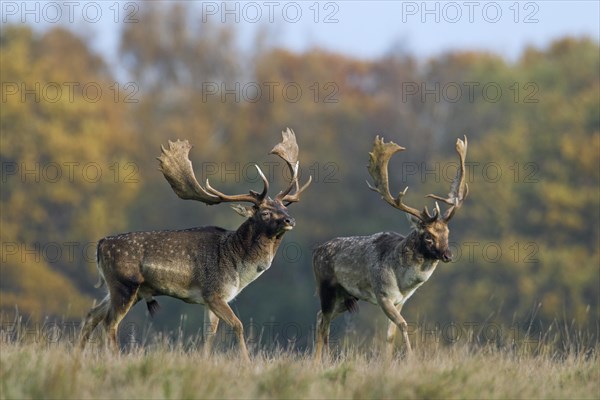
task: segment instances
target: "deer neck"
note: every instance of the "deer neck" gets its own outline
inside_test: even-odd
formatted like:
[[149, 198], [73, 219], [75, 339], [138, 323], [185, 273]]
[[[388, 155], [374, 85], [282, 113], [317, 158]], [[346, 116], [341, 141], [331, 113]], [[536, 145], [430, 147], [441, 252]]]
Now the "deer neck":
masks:
[[428, 258], [421, 252], [421, 240], [417, 230], [413, 229], [405, 239], [400, 244], [398, 248], [399, 256], [401, 266], [405, 268], [415, 268], [423, 272], [427, 272], [435, 268], [440, 260]]
[[236, 267], [241, 274], [252, 280], [269, 268], [282, 239], [283, 235], [275, 236], [270, 236], [257, 224], [252, 219], [248, 219], [236, 230], [229, 240], [231, 246], [235, 249], [235, 253], [239, 255], [239, 259], [236, 263]]

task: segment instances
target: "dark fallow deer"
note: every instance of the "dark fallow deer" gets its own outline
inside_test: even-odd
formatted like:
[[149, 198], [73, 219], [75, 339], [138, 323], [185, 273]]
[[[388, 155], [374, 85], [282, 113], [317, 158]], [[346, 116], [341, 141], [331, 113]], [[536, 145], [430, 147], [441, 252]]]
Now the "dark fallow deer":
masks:
[[270, 152], [281, 157], [287, 164], [291, 173], [291, 184], [273, 199], [267, 196], [269, 182], [258, 166], [256, 167], [263, 182], [263, 192], [252, 191], [248, 194], [226, 195], [213, 188], [207, 180], [204, 188], [196, 180], [188, 154], [192, 146], [186, 141], [169, 142], [168, 148], [161, 147], [160, 169], [174, 191], [180, 198], [199, 201], [209, 205], [224, 203], [250, 203], [250, 206], [233, 205], [234, 210], [248, 219], [235, 231], [213, 226], [176, 230], [126, 233], [101, 239], [97, 246], [97, 264], [100, 276], [99, 286], [106, 283], [108, 295], [88, 313], [82, 329], [80, 347], [84, 347], [95, 327], [101, 322], [108, 335], [108, 340], [118, 353], [117, 331], [119, 323], [134, 304], [145, 299], [150, 314], [154, 314], [159, 308], [154, 296], [166, 295], [191, 303], [205, 304], [205, 350], [208, 354], [220, 319], [232, 327], [237, 337], [242, 358], [249, 361], [248, 352], [244, 341], [243, 326], [228, 304], [248, 285], [269, 268], [285, 233], [295, 227], [295, 220], [288, 214], [287, 205], [300, 200], [300, 195], [310, 184], [312, 177], [300, 188], [298, 180], [298, 148], [294, 132], [289, 129], [283, 132], [283, 140]]
[[393, 154], [406, 149], [392, 142], [387, 143], [376, 137], [368, 168], [369, 173], [374, 181], [374, 187], [367, 183], [369, 188], [379, 193], [386, 202], [407, 214], [413, 229], [406, 237], [394, 232], [382, 232], [368, 236], [342, 237], [333, 239], [316, 248], [313, 255], [313, 267], [321, 308], [317, 315], [315, 358], [320, 361], [323, 349], [328, 347], [330, 322], [337, 316], [347, 311], [354, 312], [358, 310], [358, 300], [363, 300], [380, 306], [390, 321], [387, 333], [387, 355], [392, 356], [394, 340], [397, 328], [401, 329], [407, 351], [411, 351], [406, 322], [401, 313], [402, 307], [419, 286], [430, 278], [440, 260], [447, 263], [453, 259], [448, 243], [449, 230], [448, 223], [467, 196], [468, 188], [465, 178], [465, 160], [467, 149], [467, 139], [457, 139], [456, 148], [460, 161], [457, 174], [452, 184], [448, 198], [431, 195], [426, 196], [447, 204], [450, 208], [442, 215], [438, 203], [431, 214], [426, 207], [421, 211], [406, 205], [402, 202], [406, 189], [395, 198], [390, 194], [388, 179], [388, 163]]

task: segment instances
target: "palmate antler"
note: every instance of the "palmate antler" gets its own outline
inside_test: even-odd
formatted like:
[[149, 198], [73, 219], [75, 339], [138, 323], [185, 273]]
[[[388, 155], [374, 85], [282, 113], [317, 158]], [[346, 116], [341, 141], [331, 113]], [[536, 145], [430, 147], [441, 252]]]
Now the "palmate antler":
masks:
[[[180, 198], [200, 201], [209, 205], [213, 205], [225, 202], [249, 202], [259, 206], [265, 200], [269, 187], [269, 182], [260, 168], [256, 165], [259, 174], [263, 182], [263, 191], [259, 193], [252, 190], [247, 194], [227, 195], [213, 188], [207, 179], [204, 187], [199, 184], [194, 174], [192, 164], [188, 157], [191, 146], [187, 140], [177, 140], [176, 142], [168, 141], [168, 148], [161, 146], [162, 154], [157, 158], [160, 163], [159, 168], [174, 191]], [[277, 199], [288, 204], [300, 200], [300, 194], [311, 184], [312, 176], [303, 187], [299, 189], [298, 178], [298, 148], [294, 132], [289, 128], [282, 132], [283, 141], [274, 147], [270, 153], [280, 156], [288, 165], [293, 176], [289, 187], [277, 195]], [[294, 194], [289, 194], [295, 184], [296, 190]]]
[[196, 179], [193, 171], [192, 164], [188, 157], [189, 152], [192, 147], [187, 140], [174, 142], [169, 141], [168, 149], [161, 146], [162, 155], [157, 158], [161, 164], [159, 168], [174, 191], [180, 198], [200, 201], [206, 204], [211, 205], [218, 204], [224, 202], [249, 202], [258, 205], [263, 201], [266, 196], [269, 186], [268, 181], [258, 166], [256, 167], [263, 181], [263, 190], [260, 194], [251, 190], [249, 194], [231, 195], [226, 195], [211, 187], [207, 178], [206, 183], [206, 188], [201, 186]]
[[425, 209], [421, 212], [414, 208], [404, 204], [402, 200], [407, 191], [408, 186], [395, 198], [391, 195], [389, 190], [388, 169], [388, 165], [389, 161], [394, 154], [406, 149], [393, 142], [385, 143], [383, 139], [376, 136], [372, 152], [369, 153], [370, 156], [368, 170], [374, 181], [375, 186], [371, 186], [367, 180], [367, 184], [370, 189], [379, 193], [385, 201], [394, 207], [414, 216], [421, 220], [432, 218]]
[[[389, 161], [394, 154], [405, 149], [393, 142], [385, 143], [381, 137], [377, 136], [374, 143], [372, 152], [368, 153], [370, 157], [368, 171], [374, 181], [374, 187], [367, 183], [370, 189], [379, 193], [385, 201], [394, 207], [411, 215], [424, 222], [436, 220], [441, 216], [441, 212], [437, 203], [432, 215], [425, 206], [421, 212], [414, 208], [404, 204], [402, 200], [407, 191], [407, 187], [394, 198], [389, 192], [388, 165]], [[460, 160], [460, 165], [456, 176], [452, 184], [448, 198], [444, 198], [431, 194], [427, 196], [453, 206], [446, 211], [442, 217], [445, 222], [449, 221], [460, 206], [468, 194], [468, 186], [464, 180], [465, 161], [467, 148], [467, 140], [465, 135], [465, 140], [457, 139], [456, 147]]]
[[460, 165], [458, 166], [457, 173], [451, 185], [450, 191], [447, 198], [442, 198], [432, 194], [426, 196], [443, 202], [452, 206], [444, 213], [443, 219], [447, 222], [452, 218], [456, 210], [460, 208], [464, 200], [468, 195], [469, 190], [468, 185], [465, 181], [465, 162], [468, 144], [466, 134], [464, 137], [464, 141], [458, 138], [455, 147], [459, 157], [459, 161]]
[[[283, 140], [270, 151], [270, 154], [275, 154], [282, 158], [288, 165], [292, 177], [290, 184], [287, 189], [277, 194], [276, 198], [282, 202], [287, 202], [286, 206], [291, 203], [300, 201], [300, 194], [309, 186], [312, 181], [312, 176], [310, 176], [307, 182], [300, 188], [299, 184], [298, 175], [299, 170], [298, 153], [299, 152], [295, 134], [289, 127], [286, 131], [282, 131], [282, 136]], [[295, 192], [291, 195], [289, 194], [294, 187], [295, 185]]]

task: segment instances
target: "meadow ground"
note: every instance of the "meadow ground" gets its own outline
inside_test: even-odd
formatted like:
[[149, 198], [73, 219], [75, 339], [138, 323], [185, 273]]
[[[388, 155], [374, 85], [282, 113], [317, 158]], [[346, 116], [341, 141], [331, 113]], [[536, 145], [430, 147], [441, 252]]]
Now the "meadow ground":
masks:
[[250, 365], [245, 365], [237, 358], [235, 348], [206, 357], [198, 346], [159, 338], [116, 355], [93, 343], [81, 354], [68, 342], [30, 341], [3, 334], [0, 351], [0, 398], [5, 399], [28, 398], [145, 398], [368, 398], [500, 398], [505, 399], [530, 398], [600, 398], [600, 369], [598, 361], [598, 344], [585, 348], [573, 345], [556, 352], [556, 345], [540, 344], [534, 347], [460, 344], [448, 346], [435, 343], [419, 344], [411, 357], [399, 351], [393, 359], [385, 361], [378, 350], [358, 349], [351, 346], [340, 346], [321, 364], [314, 363], [311, 354], [278, 350], [268, 352], [255, 350]]

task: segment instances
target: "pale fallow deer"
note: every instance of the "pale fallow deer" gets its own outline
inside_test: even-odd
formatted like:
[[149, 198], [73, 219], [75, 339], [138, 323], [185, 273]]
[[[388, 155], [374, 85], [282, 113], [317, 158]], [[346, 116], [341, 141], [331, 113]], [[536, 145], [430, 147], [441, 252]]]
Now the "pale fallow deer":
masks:
[[152, 315], [158, 310], [158, 304], [153, 296], [166, 295], [191, 303], [205, 304], [205, 352], [209, 352], [220, 319], [233, 328], [238, 340], [242, 359], [249, 360], [248, 352], [244, 341], [243, 326], [228, 304], [246, 287], [269, 268], [285, 233], [295, 227], [295, 220], [288, 214], [287, 205], [300, 200], [300, 195], [310, 184], [312, 177], [300, 188], [298, 180], [298, 148], [294, 132], [288, 129], [282, 133], [284, 139], [269, 153], [279, 155], [290, 168], [291, 184], [273, 199], [267, 196], [269, 182], [258, 166], [256, 167], [263, 182], [262, 193], [252, 191], [248, 194], [226, 195], [210, 186], [207, 178], [205, 188], [197, 182], [188, 155], [192, 146], [186, 141], [169, 142], [168, 148], [161, 147], [160, 169], [174, 191], [180, 198], [199, 201], [209, 205], [245, 202], [251, 206], [233, 205], [234, 210], [248, 219], [233, 231], [213, 226], [176, 230], [126, 233], [101, 239], [97, 246], [97, 265], [100, 276], [98, 287], [105, 283], [108, 289], [106, 297], [87, 314], [82, 330], [79, 347], [84, 347], [95, 327], [101, 322], [108, 334], [108, 340], [118, 353], [117, 329], [120, 322], [133, 305], [143, 299]]
[[449, 235], [448, 223], [468, 195], [468, 186], [465, 180], [465, 161], [467, 150], [467, 140], [465, 135], [464, 141], [458, 138], [456, 145], [459, 161], [457, 174], [452, 183], [448, 198], [431, 195], [427, 195], [450, 206], [443, 215], [437, 202], [431, 215], [425, 206], [422, 212], [406, 205], [402, 202], [406, 189], [395, 198], [390, 194], [388, 179], [388, 163], [393, 154], [406, 149], [392, 142], [386, 143], [377, 136], [369, 160], [368, 171], [374, 181], [374, 188], [367, 182], [369, 188], [379, 193], [386, 202], [407, 214], [413, 229], [406, 237], [394, 232], [382, 232], [367, 236], [341, 237], [330, 240], [316, 248], [313, 255], [313, 267], [320, 304], [320, 310], [317, 314], [315, 357], [320, 361], [323, 348], [328, 348], [330, 323], [335, 317], [347, 311], [354, 312], [358, 310], [358, 300], [363, 300], [380, 306], [390, 321], [387, 332], [387, 355], [392, 356], [393, 344], [397, 328], [401, 330], [407, 351], [411, 351], [406, 322], [401, 313], [402, 307], [419, 286], [430, 278], [440, 260], [447, 263], [453, 259], [447, 239]]

